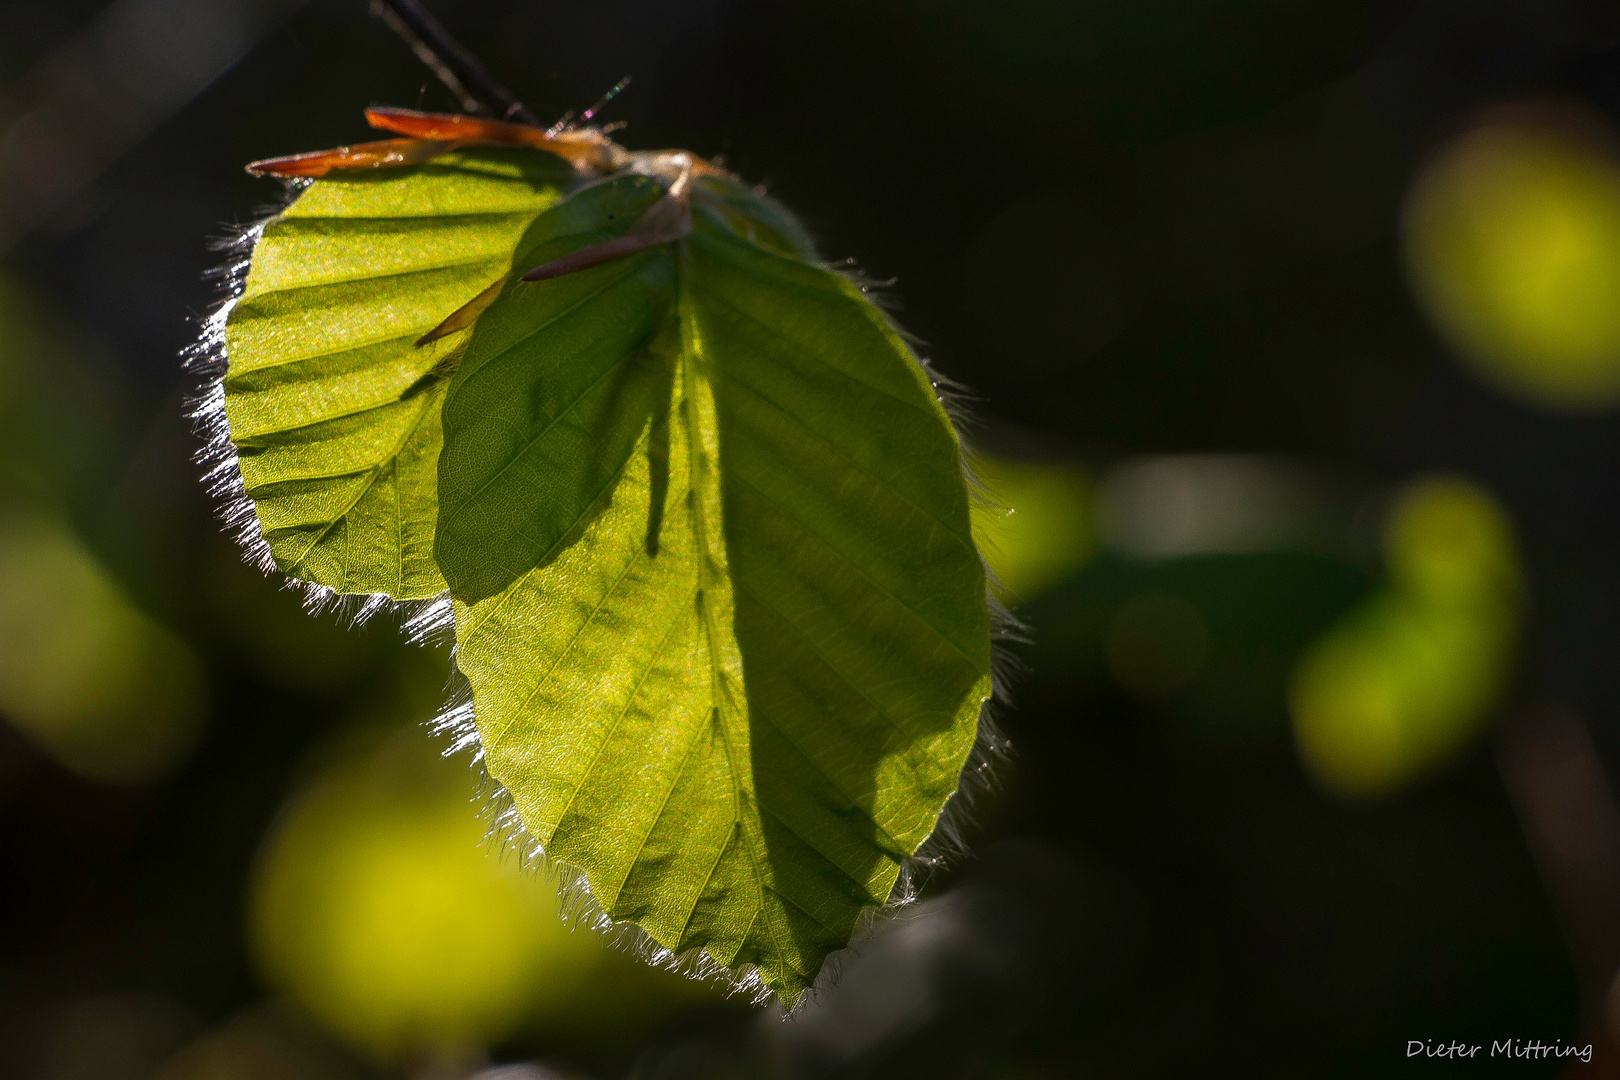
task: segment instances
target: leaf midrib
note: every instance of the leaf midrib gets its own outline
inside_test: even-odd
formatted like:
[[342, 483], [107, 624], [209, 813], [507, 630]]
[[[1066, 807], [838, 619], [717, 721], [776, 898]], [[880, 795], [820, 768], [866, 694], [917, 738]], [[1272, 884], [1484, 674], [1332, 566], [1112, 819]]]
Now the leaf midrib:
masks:
[[[780, 958], [789, 954], [781, 945], [777, 928], [765, 902], [768, 887], [761, 866], [762, 858], [767, 856], [762, 829], [756, 834], [750, 827], [761, 828], [742, 813], [745, 802], [733, 733], [720, 704], [725, 673], [719, 658], [712, 605], [704, 601], [712, 570], [703, 482], [718, 483], [718, 477], [706, 478], [702, 469], [706, 456], [702, 451], [703, 412], [696, 389], [699, 379], [697, 342], [701, 341], [691, 306], [694, 298], [690, 283], [691, 250], [688, 240], [677, 241], [676, 270], [676, 316], [680, 321], [683, 399], [686, 403], [689, 474], [696, 497], [694, 501], [694, 535], [697, 543], [699, 587], [698, 600], [708, 654], [713, 702], [710, 712], [722, 740], [732, 791], [732, 815], [741, 832], [742, 848], [754, 885], [758, 912], [765, 917], [767, 930]], [[757, 812], [759, 804], [757, 797], [751, 801]], [[710, 386], [711, 405], [717, 406]]]
[[[390, 452], [379, 462], [364, 472], [348, 475], [365, 475], [365, 481], [358, 485], [356, 493], [340, 512], [320, 529], [296, 559], [289, 564], [285, 572], [291, 575], [294, 570], [302, 566], [321, 541], [339, 522], [344, 521], [367, 492], [374, 486], [384, 467], [397, 459], [403, 447], [420, 427], [427, 410], [427, 403], [425, 399], [415, 419], [403, 427], [402, 433]], [[349, 570], [349, 562], [346, 554], [343, 573], [346, 584]], [[427, 399], [432, 396], [424, 394], [422, 398]]]

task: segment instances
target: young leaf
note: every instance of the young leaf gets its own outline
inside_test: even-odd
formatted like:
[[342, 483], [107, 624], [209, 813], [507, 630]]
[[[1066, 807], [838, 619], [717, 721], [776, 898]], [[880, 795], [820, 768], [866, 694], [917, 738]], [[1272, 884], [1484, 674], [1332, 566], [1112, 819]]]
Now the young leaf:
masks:
[[[419, 139], [392, 145], [409, 168], [347, 172], [378, 157], [343, 151], [263, 163], [264, 171], [331, 169], [263, 232], [244, 294], [227, 321], [226, 418], [260, 527], [279, 566], [338, 592], [382, 592], [401, 600], [451, 592], [459, 668], [472, 687], [474, 732], [490, 773], [513, 798], [518, 822], [552, 858], [577, 869], [601, 910], [701, 968], [723, 965], [794, 1003], [865, 909], [890, 899], [902, 867], [935, 831], [976, 740], [990, 689], [990, 616], [956, 435], [924, 369], [859, 286], [821, 266], [801, 227], [780, 207], [685, 153], [629, 154], [591, 128], [558, 135], [577, 151], [574, 171], [540, 149], [440, 152]], [[474, 122], [392, 110], [382, 120], [441, 140]], [[487, 137], [550, 146], [541, 129], [479, 120]]]
[[[826, 955], [846, 942], [861, 908], [886, 901], [902, 866], [934, 829], [975, 740], [980, 709], [990, 692], [989, 619], [956, 438], [925, 374], [879, 311], [846, 279], [756, 241], [774, 230], [771, 204], [706, 206], [700, 190], [690, 239], [556, 281], [512, 284], [480, 321], [446, 399], [438, 553], [456, 600], [458, 664], [472, 684], [477, 725], [491, 774], [511, 792], [523, 823], [551, 857], [581, 869], [598, 904], [676, 954], [698, 948], [725, 966], [749, 965], [790, 1005], [813, 980]], [[530, 238], [578, 245], [613, 231], [607, 207], [646, 206], [659, 193], [637, 176], [607, 181], [541, 215]]]
[[467, 341], [462, 332], [417, 349], [415, 340], [509, 271], [515, 246], [534, 216], [557, 200], [574, 172], [547, 154], [484, 150], [444, 156], [427, 165], [387, 172], [343, 173], [314, 183], [265, 228], [254, 249], [251, 271], [226, 328], [225, 410], [246, 490], [277, 566], [292, 576], [343, 593], [384, 593], [396, 599], [431, 598], [446, 587], [432, 556], [443, 373]]

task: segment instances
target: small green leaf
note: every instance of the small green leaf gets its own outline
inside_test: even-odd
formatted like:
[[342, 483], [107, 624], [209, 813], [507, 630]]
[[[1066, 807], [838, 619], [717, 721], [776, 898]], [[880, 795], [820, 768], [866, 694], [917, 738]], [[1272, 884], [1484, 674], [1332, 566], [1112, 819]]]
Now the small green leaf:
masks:
[[289, 208], [268, 224], [256, 244], [246, 286], [226, 325], [225, 411], [247, 494], [278, 566], [292, 576], [345, 593], [385, 593], [397, 599], [425, 598], [443, 591], [445, 583], [432, 557], [441, 406], [447, 381], [441, 375], [467, 342], [463, 332], [417, 349], [415, 339], [509, 271], [515, 246], [534, 217], [557, 200], [574, 173], [548, 154], [486, 150], [445, 156], [426, 166], [371, 173], [341, 173], [312, 184]]
[[[700, 949], [725, 966], [750, 965], [790, 1005], [813, 980], [828, 952], [845, 945], [861, 909], [887, 900], [904, 861], [924, 843], [956, 788], [990, 690], [989, 614], [956, 437], [924, 371], [881, 314], [854, 284], [803, 259], [802, 233], [773, 204], [713, 181], [699, 189], [690, 239], [565, 279], [510, 286], [479, 322], [447, 400], [438, 551], [455, 599], [459, 665], [471, 684], [488, 769], [512, 793], [522, 822], [553, 858], [580, 868], [601, 908], [676, 953]], [[534, 237], [578, 247], [616, 231], [605, 207], [649, 204], [658, 193], [630, 177], [589, 188], [536, 221]]]

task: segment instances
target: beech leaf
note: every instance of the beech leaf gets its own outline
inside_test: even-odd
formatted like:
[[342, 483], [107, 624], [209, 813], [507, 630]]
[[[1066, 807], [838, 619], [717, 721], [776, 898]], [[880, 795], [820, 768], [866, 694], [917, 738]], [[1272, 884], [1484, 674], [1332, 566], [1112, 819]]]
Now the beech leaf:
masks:
[[[958, 790], [991, 694], [991, 617], [958, 438], [925, 368], [860, 285], [820, 264], [802, 228], [776, 203], [685, 154], [629, 155], [601, 142], [605, 174], [536, 149], [463, 150], [402, 167], [346, 172], [379, 156], [366, 148], [314, 156], [332, 175], [314, 181], [258, 238], [244, 292], [225, 324], [224, 416], [261, 535], [285, 572], [337, 592], [452, 600], [457, 666], [472, 690], [470, 741], [511, 800], [517, 827], [577, 878], [606, 919], [636, 927], [666, 957], [796, 1001], [867, 909], [886, 903]], [[544, 143], [537, 129], [485, 123], [497, 135]], [[395, 111], [402, 124], [450, 123]]]

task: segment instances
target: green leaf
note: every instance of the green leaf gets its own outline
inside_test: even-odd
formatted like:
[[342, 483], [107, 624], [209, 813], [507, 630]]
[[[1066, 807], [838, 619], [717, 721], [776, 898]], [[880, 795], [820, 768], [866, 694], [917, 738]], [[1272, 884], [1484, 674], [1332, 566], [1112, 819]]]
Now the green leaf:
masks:
[[[667, 411], [674, 342], [659, 330], [670, 327], [674, 296], [674, 257], [668, 246], [539, 285], [515, 280], [483, 315], [454, 378], [443, 420], [454, 450], [441, 459], [439, 472], [440, 520], [435, 553], [455, 596], [472, 602], [493, 595], [554, 552], [578, 520], [619, 476], [654, 413]], [[630, 175], [593, 185], [538, 217], [519, 246], [521, 265], [538, 264], [621, 233], [664, 193], [661, 186], [647, 177]]]
[[269, 223], [254, 248], [251, 270], [226, 326], [225, 413], [247, 493], [276, 564], [293, 577], [346, 593], [383, 593], [400, 600], [434, 596], [446, 587], [431, 554], [437, 509], [436, 467], [441, 443], [440, 413], [449, 369], [467, 342], [465, 331], [418, 348], [415, 340], [510, 271], [516, 245], [535, 216], [558, 200], [574, 172], [551, 155], [504, 150], [455, 153], [415, 168], [335, 175], [311, 184], [289, 208]]
[[[709, 177], [692, 184], [693, 231], [687, 238], [552, 280], [526, 284], [514, 273], [627, 233], [666, 192], [668, 160], [659, 157], [563, 196], [576, 174], [544, 153], [487, 151], [446, 155], [418, 168], [338, 174], [314, 184], [259, 238], [243, 295], [226, 322], [225, 416], [258, 524], [278, 566], [331, 590], [419, 598], [452, 591], [458, 646], [486, 762], [550, 857], [579, 869], [606, 915], [634, 924], [670, 952], [756, 972], [758, 983], [794, 1003], [866, 909], [890, 898], [903, 865], [935, 830], [975, 742], [990, 683], [989, 611], [955, 434], [924, 370], [861, 288], [820, 266], [804, 230], [780, 207], [738, 184]], [[462, 327], [422, 347], [425, 331]]]
[[[470, 682], [486, 763], [549, 856], [582, 870], [597, 904], [677, 954], [699, 949], [723, 966], [749, 966], [791, 1006], [832, 951], [846, 944], [861, 909], [888, 899], [904, 860], [924, 844], [957, 786], [990, 686], [989, 613], [956, 437], [922, 367], [859, 287], [809, 261], [802, 231], [774, 205], [733, 184], [700, 183], [690, 238], [560, 280], [510, 285], [479, 322], [446, 399], [438, 552], [454, 597], [459, 666]], [[624, 176], [589, 188], [538, 218], [525, 243], [540, 261], [623, 230], [624, 217], [659, 194], [640, 177]]]

